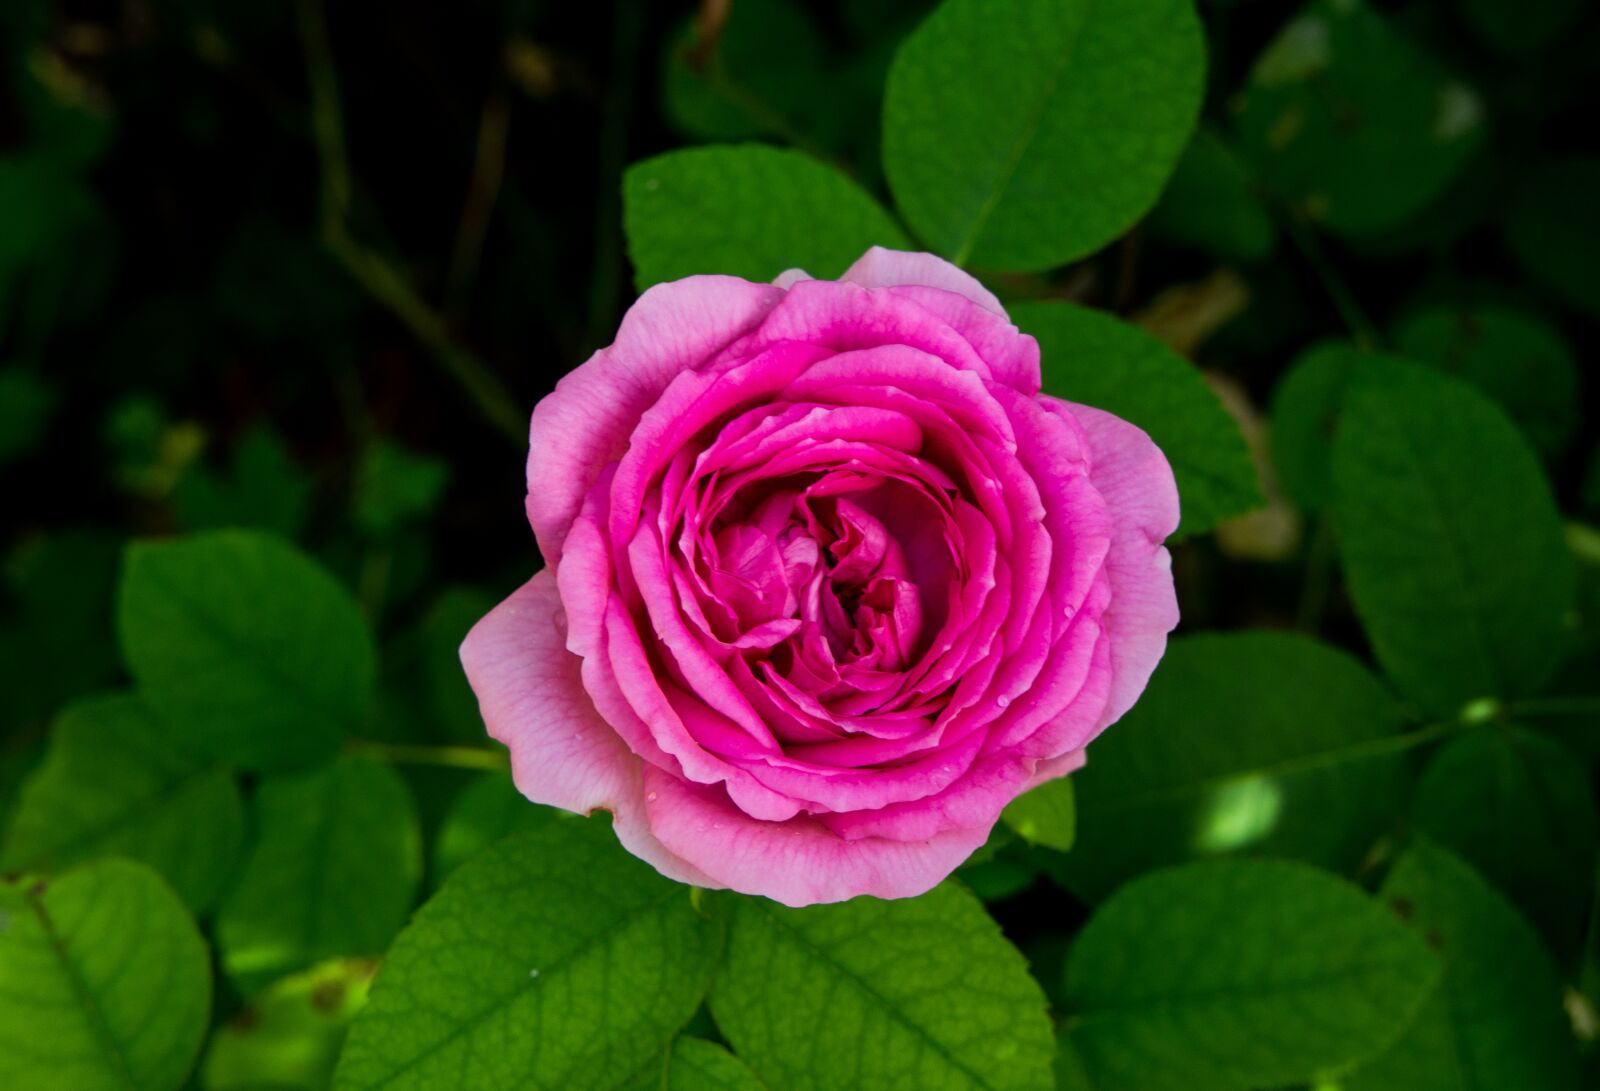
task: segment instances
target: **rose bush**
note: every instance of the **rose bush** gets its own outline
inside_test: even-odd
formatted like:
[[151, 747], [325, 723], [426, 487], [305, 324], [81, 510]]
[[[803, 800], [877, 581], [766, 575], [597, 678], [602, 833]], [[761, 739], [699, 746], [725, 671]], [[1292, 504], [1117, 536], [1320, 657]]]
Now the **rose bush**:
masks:
[[1142, 431], [1107, 413], [1040, 394], [1039, 348], [975, 279], [935, 256], [872, 249], [835, 283], [792, 270], [772, 285], [701, 275], [648, 289], [625, 317], [615, 341], [565, 378], [532, 414], [526, 510], [547, 565], [468, 634], [461, 655], [490, 733], [509, 747], [517, 787], [532, 800], [580, 812], [610, 810], [622, 844], [670, 877], [801, 905], [867, 895], [904, 898], [930, 889], [984, 842], [1005, 805], [1022, 791], [1081, 766], [1086, 745], [1135, 702], [1179, 617], [1164, 540], [1178, 522], [1178, 499], [1167, 460]]

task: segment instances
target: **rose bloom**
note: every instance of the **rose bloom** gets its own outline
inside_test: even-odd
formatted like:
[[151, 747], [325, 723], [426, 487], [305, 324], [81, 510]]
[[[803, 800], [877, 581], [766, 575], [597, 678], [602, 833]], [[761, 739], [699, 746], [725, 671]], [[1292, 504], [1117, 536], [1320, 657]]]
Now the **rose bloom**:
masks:
[[1011, 325], [996, 298], [965, 272], [932, 255], [872, 249], [836, 282], [789, 271], [771, 285], [702, 275], [649, 288], [625, 316], [615, 341], [565, 378], [533, 411], [525, 507], [547, 566], [473, 628], [461, 653], [490, 734], [509, 747], [516, 785], [529, 799], [582, 813], [609, 810], [622, 845], [672, 879], [766, 896], [790, 905], [921, 894], [984, 843], [1005, 805], [1021, 792], [1083, 765], [1085, 745], [1129, 708], [1145, 686], [1178, 616], [1165, 539], [1179, 521], [1177, 492], [1165, 457], [1141, 430], [1107, 413], [1042, 394], [1038, 344]]

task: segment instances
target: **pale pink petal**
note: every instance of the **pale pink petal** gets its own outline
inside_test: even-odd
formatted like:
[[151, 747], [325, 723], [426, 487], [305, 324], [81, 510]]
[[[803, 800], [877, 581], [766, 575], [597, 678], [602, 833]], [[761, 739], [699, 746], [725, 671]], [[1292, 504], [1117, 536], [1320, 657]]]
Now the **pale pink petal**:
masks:
[[961, 295], [995, 314], [1005, 317], [1005, 311], [998, 299], [975, 278], [950, 262], [929, 253], [899, 251], [873, 246], [838, 279], [872, 288], [882, 288], [910, 285], [938, 288]]
[[1103, 497], [1113, 520], [1112, 543], [1104, 565], [1111, 581], [1111, 602], [1102, 620], [1111, 643], [1112, 678], [1110, 695], [1098, 725], [1099, 730], [1119, 719], [1138, 698], [1165, 650], [1168, 633], [1178, 624], [1179, 612], [1171, 572], [1171, 558], [1163, 543], [1179, 522], [1179, 499], [1167, 458], [1142, 430], [1107, 412], [1045, 396], [1040, 400], [1054, 412], [1073, 417], [1088, 436], [1092, 452], [1091, 482]]
[[535, 408], [530, 425], [530, 448], [527, 466], [527, 514], [548, 565], [557, 567], [567, 531], [602, 468], [621, 453], [641, 416], [656, 400], [674, 376], [705, 361], [751, 329], [785, 296], [782, 289], [723, 276], [695, 276], [649, 288], [627, 312], [614, 342], [562, 379]]
[[909, 842], [870, 838], [847, 842], [814, 819], [801, 817], [778, 823], [756, 821], [728, 802], [721, 790], [688, 784], [651, 767], [645, 771], [646, 806], [652, 832], [669, 851], [691, 863], [719, 883], [742, 893], [761, 895], [793, 907], [842, 901], [864, 894], [885, 898], [915, 897], [938, 884], [987, 839], [991, 827], [947, 831], [924, 841]]
[[461, 659], [490, 735], [509, 747], [515, 786], [530, 800], [585, 815], [597, 810], [611, 811], [619, 838], [630, 851], [673, 879], [705, 886], [718, 885], [701, 871], [667, 851], [651, 833], [645, 817], [641, 763], [595, 711], [579, 677], [580, 660], [564, 648], [565, 616], [552, 572], [541, 571], [475, 625], [461, 646]]
[[814, 279], [811, 275], [801, 268], [791, 268], [779, 274], [772, 282], [775, 286], [786, 290], [797, 283]]

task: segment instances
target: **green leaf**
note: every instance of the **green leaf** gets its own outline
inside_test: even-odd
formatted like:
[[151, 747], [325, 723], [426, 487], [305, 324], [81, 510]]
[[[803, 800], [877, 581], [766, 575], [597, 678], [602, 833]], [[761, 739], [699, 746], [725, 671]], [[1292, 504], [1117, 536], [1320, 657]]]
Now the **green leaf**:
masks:
[[449, 465], [440, 459], [412, 452], [386, 441], [378, 441], [367, 447], [356, 475], [353, 513], [356, 525], [376, 538], [391, 535], [405, 524], [426, 516], [437, 504], [449, 479]]
[[247, 993], [283, 974], [337, 956], [380, 955], [403, 925], [421, 875], [420, 837], [414, 805], [403, 781], [390, 767], [365, 759], [347, 758], [310, 773], [264, 781], [256, 797], [257, 840], [238, 882], [218, 913], [217, 940], [223, 967]]
[[1339, 870], [1353, 868], [1403, 811], [1409, 779], [1398, 739], [1403, 720], [1395, 699], [1369, 671], [1342, 651], [1290, 633], [1258, 631], [1184, 637], [1173, 640], [1141, 699], [1120, 722], [1096, 740], [1087, 766], [1073, 775], [1079, 815], [1077, 844], [1050, 871], [1071, 890], [1092, 902], [1145, 870], [1197, 856], [1244, 853], [1290, 856]]
[[1550, 456], [1560, 453], [1577, 428], [1579, 398], [1577, 364], [1569, 347], [1555, 327], [1534, 315], [1509, 306], [1432, 306], [1409, 315], [1396, 329], [1394, 339], [1399, 354], [1458, 376], [1478, 387], [1518, 423], [1537, 449]]
[[810, 126], [812, 105], [824, 76], [824, 44], [812, 20], [800, 8], [784, 0], [742, 0], [728, 9], [724, 21], [709, 36], [709, 50], [701, 43], [709, 28], [701, 28], [701, 17], [689, 18], [669, 40], [661, 68], [663, 109], [673, 125], [687, 135], [703, 140], [736, 141], [769, 136], [785, 137]]
[[1149, 0], [1136, 4], [1109, 4], [1083, 0], [946, 0], [903, 44], [890, 70], [884, 106], [884, 168], [897, 203], [909, 225], [929, 247], [961, 264], [1006, 271], [1041, 271], [1091, 253], [1127, 229], [1154, 205], [1195, 126], [1203, 90], [1205, 59], [1201, 29], [1190, 0]]
[[1152, 232], [1175, 242], [1202, 249], [1224, 260], [1249, 263], [1269, 258], [1276, 245], [1276, 229], [1249, 171], [1219, 134], [1202, 127], [1190, 142], [1147, 223]]
[[705, 1040], [691, 1037], [678, 1037], [659, 1060], [653, 1061], [626, 1086], [626, 1091], [767, 1091], [766, 1087], [744, 1063], [721, 1046]]
[[245, 434], [235, 447], [228, 472], [222, 473], [201, 465], [192, 466], [173, 490], [172, 498], [184, 526], [194, 531], [229, 527], [257, 528], [289, 538], [297, 537], [309, 512], [312, 484], [297, 467], [280, 439], [269, 429], [262, 426]]
[[915, 899], [884, 901], [863, 897], [842, 904], [790, 909], [755, 897], [734, 900], [726, 954], [710, 999], [713, 1016], [739, 1056], [775, 1091], [825, 1091], [845, 1087], [914, 1087], [921, 1091], [947, 1089], [1041, 1089], [1051, 1087], [1054, 1046], [1042, 991], [1028, 974], [1024, 960], [970, 893], [948, 882]]
[[1285, 861], [1239, 860], [1198, 863], [1151, 873], [1125, 886], [1102, 906], [1080, 933], [1067, 964], [1065, 997], [1072, 1040], [1100, 1091], [1217, 1091], [1298, 1083], [1371, 1056], [1392, 1042], [1438, 982], [1440, 963], [1420, 937], [1356, 886], [1305, 865]]
[[557, 809], [532, 803], [516, 789], [508, 772], [484, 773], [463, 789], [444, 818], [435, 841], [431, 876], [436, 887], [463, 864], [483, 850], [514, 833], [541, 828], [568, 814]]
[[211, 977], [205, 944], [182, 904], [153, 871], [129, 861], [107, 860], [82, 867], [49, 884], [0, 883], [0, 1087], [84, 1091], [175, 1091], [184, 1083], [204, 1038], [211, 1001]]
[[1512, 199], [1504, 225], [1505, 239], [1521, 267], [1571, 304], [1595, 316], [1600, 314], [1600, 284], [1592, 274], [1594, 253], [1600, 252], [1600, 207], [1593, 198], [1600, 186], [1600, 157], [1550, 162], [1530, 172]]
[[1063, 852], [1070, 850], [1075, 839], [1076, 817], [1073, 785], [1070, 777], [1060, 777], [1039, 785], [1015, 799], [1002, 811], [1002, 819], [1028, 842]]
[[1484, 135], [1484, 106], [1474, 90], [1454, 78], [1432, 57], [1359, 0], [1316, 0], [1290, 21], [1256, 61], [1235, 117], [1245, 153], [1256, 163], [1266, 182], [1304, 215], [1338, 233], [1355, 236], [1381, 235], [1421, 212], [1463, 168]]
[[338, 1056], [349, 1025], [364, 1006], [376, 963], [366, 959], [339, 959], [280, 980], [253, 999], [231, 1020], [215, 1030], [201, 1066], [201, 1081], [206, 1091], [323, 1091], [330, 1086]]
[[1511, 697], [1534, 691], [1550, 677], [1566, 649], [1566, 616], [1573, 604], [1574, 577], [1558, 511], [1535, 454], [1515, 426], [1475, 388], [1425, 368], [1403, 365], [1361, 367], [1348, 393], [1333, 450], [1334, 509], [1348, 588], [1380, 663], [1401, 690], [1432, 713], [1447, 714], [1480, 696]]
[[425, 1089], [429, 1091], [520, 1089], [610, 1089], [638, 1071], [693, 1014], [707, 987], [719, 946], [719, 926], [695, 910], [691, 889], [664, 879], [620, 848], [606, 823], [576, 821], [517, 836], [464, 865], [418, 915], [389, 951], [367, 1007], [353, 1027], [335, 1078], [337, 1091]]
[[1583, 760], [1562, 743], [1517, 727], [1483, 727], [1464, 734], [1434, 755], [1419, 781], [1412, 814], [1414, 827], [1472, 864], [1525, 912], [1564, 959], [1575, 955], [1580, 947], [1600, 831], [1590, 779]]
[[0, 853], [0, 871], [30, 870], [55, 872], [80, 862], [107, 856], [124, 856], [144, 862], [160, 871], [194, 912], [212, 905], [232, 875], [243, 842], [243, 807], [232, 777], [224, 770], [171, 747], [165, 728], [139, 699], [127, 694], [83, 700], [64, 711], [55, 724], [46, 761], [26, 782]]
[[6, 366], [0, 369], [0, 466], [31, 453], [42, 439], [57, 402], [56, 392], [32, 371], [21, 366]]
[[1287, 495], [1305, 513], [1318, 513], [1330, 503], [1332, 493], [1330, 451], [1347, 388], [1359, 362], [1365, 358], [1386, 360], [1341, 341], [1324, 341], [1302, 352], [1273, 390], [1269, 410], [1269, 427], [1273, 456], [1279, 479]]
[[1206, 532], [1221, 522], [1264, 503], [1257, 475], [1239, 428], [1197, 370], [1150, 333], [1101, 312], [1059, 302], [1031, 302], [1014, 305], [1010, 314], [1019, 327], [1040, 340], [1044, 392], [1111, 412], [1147, 431], [1172, 464], [1183, 513], [1176, 537]]
[[176, 540], [136, 543], [127, 550], [118, 608], [118, 623], [124, 655], [144, 697], [169, 720], [183, 742], [196, 750], [246, 768], [281, 769], [311, 763], [334, 752], [343, 733], [364, 721], [372, 698], [376, 656], [368, 627], [353, 599], [331, 576], [283, 541], [253, 531], [219, 531]]
[[902, 231], [872, 197], [839, 172], [798, 152], [752, 144], [683, 149], [631, 165], [623, 179], [624, 219], [638, 289], [694, 274], [726, 274], [764, 282], [793, 267], [819, 277], [836, 277], [873, 245], [904, 249], [910, 246]]
[[1574, 1091], [1579, 1086], [1572, 1040], [1561, 1005], [1561, 986], [1553, 966], [1529, 925], [1469, 868], [1446, 851], [1423, 843], [1415, 846], [1395, 865], [1380, 893], [1443, 956], [1445, 967], [1441, 987], [1398, 1042], [1378, 1059], [1340, 1081], [1345, 1091], [1474, 1091], [1505, 1088]]
[[1584, 10], [1584, 0], [1527, 0], [1514, 4], [1499, 0], [1462, 0], [1462, 7], [1468, 23], [1488, 45], [1508, 53], [1528, 53], [1548, 44]]

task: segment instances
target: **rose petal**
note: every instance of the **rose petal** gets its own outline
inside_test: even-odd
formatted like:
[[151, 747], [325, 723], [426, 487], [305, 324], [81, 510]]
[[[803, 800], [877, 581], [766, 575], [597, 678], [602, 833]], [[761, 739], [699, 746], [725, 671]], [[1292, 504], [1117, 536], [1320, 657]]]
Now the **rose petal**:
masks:
[[900, 251], [873, 246], [838, 279], [871, 288], [881, 288], [909, 285], [937, 288], [963, 296], [989, 311], [1004, 318], [1006, 314], [998, 299], [973, 277], [950, 262], [929, 253]]

